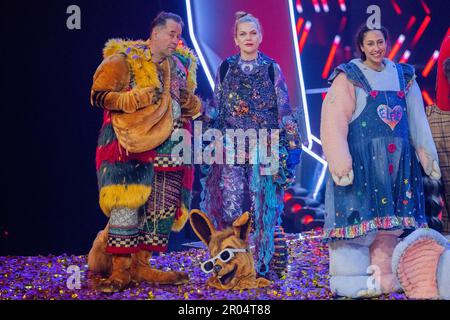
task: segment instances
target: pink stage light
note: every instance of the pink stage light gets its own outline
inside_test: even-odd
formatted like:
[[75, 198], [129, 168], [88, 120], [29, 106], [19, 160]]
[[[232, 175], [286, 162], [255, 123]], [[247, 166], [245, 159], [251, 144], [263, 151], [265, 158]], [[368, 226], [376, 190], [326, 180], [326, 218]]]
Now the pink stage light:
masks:
[[394, 8], [395, 12], [399, 15], [403, 14], [402, 13], [401, 9], [398, 4], [397, 4], [395, 0], [391, 0], [391, 2]]
[[415, 23], [416, 22], [416, 18], [415, 16], [411, 16], [408, 22], [406, 27], [405, 32], [408, 32], [412, 27]]
[[314, 8], [315, 12], [318, 13], [321, 11], [320, 6], [318, 0], [312, 0], [312, 1]]
[[348, 19], [346, 16], [343, 16], [341, 19], [339, 27], [339, 32], [337, 33], [342, 33], [344, 30], [346, 26]]
[[329, 12], [328, 0], [321, 0], [322, 5], [324, 12]]
[[402, 56], [399, 62], [400, 63], [407, 63], [408, 60], [411, 54], [412, 53], [408, 50], [406, 50]]
[[430, 15], [431, 13], [431, 11], [425, 1], [426, 0], [420, 0], [421, 4], [427, 15]]
[[345, 0], [339, 0], [339, 4], [341, 11], [346, 12], [346, 7]]
[[300, 0], [296, 0], [296, 9], [299, 14], [302, 13], [303, 13], [303, 8]]

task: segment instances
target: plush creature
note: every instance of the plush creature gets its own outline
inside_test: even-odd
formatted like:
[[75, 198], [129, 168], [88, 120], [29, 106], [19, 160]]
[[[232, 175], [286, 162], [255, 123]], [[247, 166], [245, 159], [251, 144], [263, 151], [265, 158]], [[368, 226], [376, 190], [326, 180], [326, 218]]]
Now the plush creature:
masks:
[[420, 229], [415, 231], [401, 241], [396, 247], [393, 253], [392, 262], [392, 269], [406, 295], [410, 298], [415, 299], [443, 299], [450, 300], [450, 242], [437, 231], [430, 229]]
[[210, 252], [210, 259], [202, 263], [202, 271], [212, 274], [206, 284], [221, 290], [234, 290], [258, 288], [264, 287], [270, 285], [270, 281], [264, 278], [257, 278], [255, 269], [253, 256], [249, 247], [248, 240], [251, 224], [251, 219], [248, 212], [244, 213], [234, 221], [232, 227], [221, 231], [217, 231], [212, 223], [206, 215], [201, 210], [192, 210], [189, 217], [192, 228], [201, 241], [207, 245]]

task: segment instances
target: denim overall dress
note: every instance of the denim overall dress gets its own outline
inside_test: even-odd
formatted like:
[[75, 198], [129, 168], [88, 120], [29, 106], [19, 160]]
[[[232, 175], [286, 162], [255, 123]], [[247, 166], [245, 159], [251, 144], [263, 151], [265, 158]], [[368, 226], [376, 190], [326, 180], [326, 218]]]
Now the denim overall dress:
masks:
[[426, 226], [426, 219], [424, 209], [424, 198], [421, 167], [410, 140], [406, 101], [407, 85], [413, 78], [412, 66], [400, 64], [396, 66], [400, 87], [400, 91], [374, 91], [363, 73], [356, 64], [351, 62], [337, 67], [334, 76], [340, 72], [344, 72], [349, 80], [356, 86], [362, 88], [367, 94], [367, 102], [361, 114], [349, 124], [348, 142], [354, 174], [353, 184], [345, 187], [337, 186], [329, 176], [327, 181], [325, 202], [326, 208], [326, 214], [323, 240], [327, 242], [335, 240], [351, 239], [365, 235], [373, 231], [380, 230], [413, 229]]

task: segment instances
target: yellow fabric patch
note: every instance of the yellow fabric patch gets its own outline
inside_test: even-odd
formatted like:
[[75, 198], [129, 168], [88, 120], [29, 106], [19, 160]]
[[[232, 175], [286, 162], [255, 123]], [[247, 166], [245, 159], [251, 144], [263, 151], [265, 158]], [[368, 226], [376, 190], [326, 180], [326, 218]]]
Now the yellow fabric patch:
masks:
[[184, 227], [187, 221], [189, 216], [187, 208], [183, 205], [182, 204], [181, 209], [182, 214], [179, 218], [175, 219], [175, 220], [172, 226], [172, 231], [176, 232], [180, 232]]
[[137, 209], [145, 204], [151, 192], [151, 187], [149, 186], [134, 184], [130, 185], [111, 185], [104, 187], [100, 190], [100, 195], [99, 200], [100, 206], [104, 214], [109, 217], [112, 209], [122, 207], [127, 207], [133, 209]]

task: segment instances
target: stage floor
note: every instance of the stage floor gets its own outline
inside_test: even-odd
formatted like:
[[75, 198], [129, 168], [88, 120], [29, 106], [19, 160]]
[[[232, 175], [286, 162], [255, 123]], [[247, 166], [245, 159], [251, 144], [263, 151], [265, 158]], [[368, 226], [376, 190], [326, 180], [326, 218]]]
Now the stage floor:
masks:
[[[188, 284], [180, 286], [154, 285], [143, 284], [130, 288], [123, 292], [112, 294], [106, 294], [98, 293], [92, 289], [92, 284], [99, 279], [88, 275], [86, 256], [74, 256], [70, 255], [54, 256], [10, 257], [0, 257], [0, 300], [8, 299], [13, 300], [72, 300], [76, 299], [103, 300], [115, 299], [136, 300], [146, 299], [169, 300], [273, 300], [336, 299], [329, 290], [328, 263], [328, 250], [326, 245], [319, 242], [319, 232], [308, 232], [299, 236], [289, 235], [289, 269], [285, 279], [278, 280], [267, 288], [236, 291], [222, 291], [207, 287], [205, 283], [208, 276], [200, 270], [199, 263], [209, 257], [208, 252], [204, 249], [193, 248], [186, 251], [174, 252], [154, 257], [151, 262], [153, 266], [166, 270], [183, 270], [188, 272], [191, 280]], [[376, 299], [389, 299], [393, 300], [406, 299], [403, 294], [392, 294], [382, 296]], [[76, 273], [67, 271], [79, 269], [80, 289], [73, 288]]]

